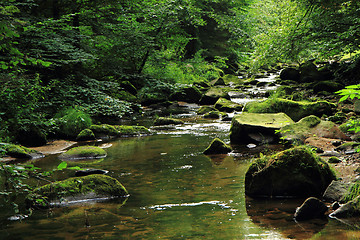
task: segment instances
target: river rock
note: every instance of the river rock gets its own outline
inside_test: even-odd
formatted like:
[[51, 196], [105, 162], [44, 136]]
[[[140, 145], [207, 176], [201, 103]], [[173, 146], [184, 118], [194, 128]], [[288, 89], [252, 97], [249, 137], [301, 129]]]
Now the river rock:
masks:
[[223, 141], [218, 138], [215, 138], [211, 143], [206, 149], [203, 153], [207, 155], [214, 154], [224, 154], [228, 153], [232, 151], [232, 148], [228, 145], [223, 142]]
[[333, 81], [321, 81], [314, 84], [313, 88], [314, 92], [318, 93], [319, 92], [324, 91], [328, 92], [333, 93], [345, 87], [341, 84]]
[[202, 94], [200, 90], [195, 86], [187, 86], [185, 87], [184, 87], [172, 95], [170, 96], [170, 100], [182, 101], [190, 103], [198, 103], [200, 100], [202, 96]]
[[297, 221], [301, 221], [308, 220], [316, 218], [323, 218], [325, 217], [325, 213], [328, 209], [328, 207], [321, 201], [317, 198], [313, 197], [309, 197], [311, 198], [306, 199], [302, 205], [296, 209], [296, 211], [294, 215], [294, 219]]
[[74, 160], [93, 159], [97, 159], [104, 158], [108, 155], [104, 149], [94, 146], [81, 146], [79, 147], [75, 147], [61, 154], [59, 157], [62, 160], [69, 161]]
[[150, 130], [143, 126], [137, 126], [117, 125], [102, 124], [100, 125], [91, 125], [89, 129], [95, 134], [96, 138], [105, 138], [114, 137], [133, 136], [139, 136], [143, 134], [150, 134]]
[[216, 103], [219, 98], [231, 99], [228, 93], [224, 91], [224, 89], [217, 87], [212, 87], [203, 95], [200, 101], [200, 104], [203, 105], [212, 105]]
[[286, 99], [278, 98], [271, 98], [261, 102], [249, 102], [245, 107], [244, 111], [248, 112], [257, 113], [277, 113], [281, 112], [285, 113], [295, 121], [298, 121], [303, 118], [310, 115], [314, 115], [320, 117], [325, 114], [326, 115], [333, 115], [336, 109], [336, 105], [332, 103], [325, 101], [312, 102], [300, 101], [294, 101]]
[[180, 125], [185, 123], [182, 120], [178, 119], [170, 118], [160, 117], [156, 119], [154, 123], [155, 126], [168, 125]]
[[347, 183], [340, 181], [335, 180], [331, 182], [331, 183], [327, 188], [324, 193], [323, 196], [324, 199], [330, 201], [336, 201], [340, 202], [345, 196], [348, 192], [349, 187], [350, 189], [351, 183]]
[[341, 218], [359, 217], [360, 215], [360, 196], [359, 196], [354, 199], [343, 205], [332, 213], [331, 212], [330, 217]]
[[245, 144], [254, 142], [272, 142], [276, 137], [275, 131], [288, 124], [293, 123], [292, 119], [284, 113], [271, 114], [251, 113], [244, 112], [234, 116], [232, 120], [230, 136], [231, 142], [237, 143], [241, 143]]
[[316, 65], [311, 61], [308, 61], [300, 65], [299, 69], [300, 73], [300, 81], [303, 82], [312, 82], [322, 80], [320, 77], [320, 74], [318, 70]]
[[54, 206], [61, 206], [76, 202], [87, 200], [108, 199], [116, 197], [126, 197], [128, 193], [124, 186], [116, 179], [105, 175], [92, 175], [81, 177], [75, 177], [45, 185], [36, 189], [26, 197], [27, 206], [35, 208], [48, 208]]
[[290, 68], [283, 68], [285, 69], [281, 70], [280, 75], [280, 79], [283, 80], [291, 80], [298, 81], [300, 78], [300, 74], [299, 70], [295, 69], [296, 68], [292, 68], [288, 67]]
[[321, 138], [337, 139], [346, 140], [350, 139], [338, 128], [336, 124], [330, 121], [323, 121], [316, 116], [312, 115], [306, 117], [295, 123], [290, 124], [281, 128], [280, 133], [282, 137], [292, 142], [296, 142], [298, 141], [302, 143], [308, 138], [314, 136]]
[[25, 159], [32, 159], [41, 158], [45, 156], [45, 155], [40, 152], [37, 151], [29, 148], [24, 147], [24, 146], [12, 144], [3, 143], [1, 144], [0, 145], [0, 152], [2, 152], [6, 155], [14, 158]]
[[86, 176], [94, 174], [106, 174], [110, 171], [98, 169], [86, 169], [84, 170], [79, 170], [75, 172], [75, 176], [77, 177]]
[[88, 129], [85, 129], [81, 131], [76, 138], [77, 141], [85, 141], [94, 140], [96, 139], [95, 135], [92, 130]]
[[246, 173], [245, 178], [245, 192], [248, 196], [255, 197], [298, 197], [321, 196], [331, 181], [336, 179], [334, 172], [330, 169], [329, 165], [308, 148], [304, 146], [300, 146], [280, 152], [269, 157], [265, 156], [254, 161], [252, 163]]
[[227, 85], [226, 84], [223, 78], [219, 77], [221, 78], [215, 79], [209, 83], [212, 85], [215, 86], [223, 85]]
[[214, 107], [220, 111], [224, 112], [228, 112], [230, 113], [236, 111], [242, 111], [243, 107], [243, 105], [233, 102], [224, 98], [219, 98], [217, 102], [215, 103]]

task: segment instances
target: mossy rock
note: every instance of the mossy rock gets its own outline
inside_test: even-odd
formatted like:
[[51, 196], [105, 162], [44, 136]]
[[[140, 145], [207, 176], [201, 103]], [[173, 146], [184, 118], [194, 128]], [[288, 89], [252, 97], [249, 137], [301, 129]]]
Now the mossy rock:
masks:
[[223, 78], [220, 77], [220, 78], [212, 80], [210, 83], [210, 85], [217, 86], [222, 85], [226, 85], [226, 84]]
[[88, 129], [85, 129], [81, 131], [78, 135], [76, 139], [78, 141], [83, 141], [94, 140], [96, 139], [95, 135], [92, 130]]
[[328, 121], [323, 121], [319, 118], [313, 115], [306, 117], [295, 123], [290, 124], [281, 128], [280, 133], [282, 137], [293, 142], [298, 142], [303, 143], [306, 138], [314, 136], [319, 137], [335, 139], [350, 140], [344, 133], [342, 133], [335, 123]]
[[59, 158], [66, 161], [76, 160], [91, 159], [99, 159], [104, 158], [108, 155], [107, 154], [105, 150], [99, 147], [93, 146], [82, 146], [78, 147], [75, 147], [60, 155]]
[[318, 93], [324, 91], [328, 92], [333, 93], [339, 90], [344, 88], [345, 87], [341, 84], [334, 81], [321, 81], [314, 84], [313, 87], [314, 92]]
[[63, 205], [73, 202], [87, 200], [93, 200], [106, 198], [110, 199], [116, 197], [126, 197], [128, 193], [124, 186], [116, 179], [105, 175], [96, 174], [82, 177], [71, 178], [45, 185], [35, 189], [32, 193], [27, 196], [26, 201], [28, 206], [39, 208], [47, 208], [52, 206]]
[[251, 164], [245, 176], [245, 192], [248, 196], [257, 197], [300, 197], [321, 196], [331, 182], [336, 179], [335, 174], [328, 164], [319, 157], [308, 148], [303, 146], [293, 148], [280, 152], [269, 157], [267, 156], [257, 159]]
[[244, 111], [254, 113], [277, 113], [281, 112], [285, 113], [295, 121], [298, 121], [303, 118], [310, 115], [315, 115], [322, 118], [322, 115], [333, 115], [337, 105], [324, 101], [311, 102], [301, 101], [294, 101], [286, 99], [278, 98], [271, 98], [261, 102], [249, 102], [245, 107]]
[[232, 149], [230, 146], [226, 144], [221, 140], [219, 138], [215, 138], [211, 143], [205, 150], [203, 153], [206, 155], [217, 154], [226, 154], [232, 151]]
[[194, 103], [198, 103], [200, 100], [202, 96], [202, 92], [195, 86], [186, 86], [176, 92], [170, 96], [170, 100], [185, 101], [183, 102]]
[[348, 218], [359, 217], [360, 215], [360, 198], [359, 194], [356, 198], [350, 201], [343, 205], [332, 213], [331, 212], [330, 217], [341, 218]]
[[217, 87], [212, 87], [203, 95], [200, 101], [200, 104], [205, 105], [211, 105], [215, 104], [218, 99], [221, 98], [230, 99], [230, 97], [227, 92], [223, 88]]
[[204, 115], [203, 117], [207, 119], [217, 119], [221, 118], [221, 117], [226, 115], [226, 114], [217, 110], [213, 111], [211, 111], [205, 114]]
[[289, 80], [298, 81], [300, 78], [300, 71], [294, 68], [290, 68], [290, 67], [288, 68], [283, 68], [285, 69], [281, 70], [280, 75], [280, 79], [283, 80]]
[[25, 159], [30, 159], [44, 157], [44, 154], [41, 153], [35, 150], [24, 147], [24, 146], [12, 144], [1, 144], [0, 147], [0, 149], [2, 149], [3, 154], [7, 155], [14, 158]]
[[328, 163], [332, 163], [337, 164], [335, 163], [340, 163], [341, 161], [338, 157], [334, 156], [332, 156], [328, 159]]
[[150, 130], [143, 126], [135, 126], [119, 125], [115, 125], [104, 124], [100, 125], [91, 125], [89, 129], [95, 134], [96, 138], [107, 137], [113, 137], [132, 136], [138, 136], [144, 134], [149, 134]]
[[183, 121], [179, 119], [169, 118], [164, 117], [160, 117], [156, 119], [154, 123], [155, 126], [170, 125], [179, 125], [184, 124], [184, 121]]
[[214, 107], [218, 110], [224, 112], [231, 112], [229, 113], [236, 111], [242, 111], [243, 107], [243, 105], [236, 103], [224, 98], [219, 98], [215, 104]]
[[232, 120], [230, 131], [230, 136], [231, 142], [236, 143], [240, 143], [245, 144], [255, 142], [265, 142], [274, 141], [277, 139], [276, 130], [279, 130], [280, 128], [292, 123], [294, 122], [290, 117], [283, 113], [272, 114], [254, 113], [250, 113], [244, 112], [234, 116]]
[[217, 111], [217, 109], [215, 107], [211, 106], [202, 106], [197, 110], [197, 114], [201, 114], [200, 115], [208, 113], [212, 111]]

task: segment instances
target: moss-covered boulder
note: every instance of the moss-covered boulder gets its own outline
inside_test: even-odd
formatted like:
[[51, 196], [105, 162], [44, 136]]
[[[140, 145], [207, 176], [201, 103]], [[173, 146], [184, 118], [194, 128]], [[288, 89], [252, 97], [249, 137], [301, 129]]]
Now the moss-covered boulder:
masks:
[[293, 121], [290, 117], [283, 113], [271, 114], [251, 113], [244, 112], [233, 117], [230, 132], [230, 136], [231, 142], [236, 143], [240, 143], [245, 144], [253, 142], [271, 142], [276, 140], [277, 138], [275, 131], [289, 124], [293, 123]]
[[321, 196], [331, 181], [336, 179], [334, 172], [330, 169], [329, 165], [308, 148], [303, 146], [289, 149], [270, 156], [265, 156], [254, 161], [253, 161], [245, 175], [245, 192], [248, 196], [257, 197], [300, 197]]
[[280, 79], [283, 80], [291, 80], [298, 81], [300, 78], [300, 71], [294, 68], [290, 68], [290, 67], [288, 68], [283, 68], [285, 69], [281, 70], [280, 75]]
[[95, 135], [92, 130], [88, 129], [85, 129], [81, 131], [76, 138], [77, 141], [85, 141], [94, 140], [96, 139]]
[[318, 93], [324, 91], [328, 92], [333, 93], [345, 87], [341, 84], [334, 81], [321, 81], [314, 84], [313, 87], [314, 92]]
[[212, 80], [210, 83], [211, 85], [215, 86], [226, 85], [226, 84], [223, 78], [220, 77], [220, 78]]
[[226, 114], [217, 110], [213, 111], [211, 111], [205, 114], [204, 115], [203, 117], [207, 119], [218, 119], [224, 116], [226, 116]]
[[228, 112], [230, 113], [236, 111], [242, 111], [243, 107], [243, 105], [236, 103], [224, 98], [219, 98], [215, 104], [214, 107], [218, 110], [224, 112]]
[[349, 140], [349, 138], [338, 128], [336, 124], [330, 121], [323, 121], [319, 118], [313, 115], [306, 117], [295, 123], [290, 124], [281, 128], [280, 134], [282, 135], [282, 138], [286, 139], [292, 142], [298, 142], [303, 143], [306, 138], [313, 136], [324, 138], [334, 139]]
[[104, 158], [108, 155], [107, 154], [105, 150], [99, 147], [93, 146], [82, 146], [78, 147], [75, 147], [63, 153], [58, 157], [61, 159], [67, 161], [75, 160], [92, 159], [99, 159]]
[[155, 126], [170, 125], [179, 125], [184, 124], [184, 121], [180, 120], [181, 119], [169, 118], [164, 117], [160, 117], [156, 119], [154, 123]]
[[232, 151], [232, 148], [228, 145], [218, 138], [215, 138], [205, 150], [203, 153], [206, 155], [217, 154], [226, 154]]
[[322, 80], [319, 72], [316, 65], [311, 61], [308, 61], [300, 65], [299, 69], [300, 73], [300, 81], [303, 82], [312, 82]]
[[44, 154], [35, 150], [24, 147], [24, 146], [12, 144], [2, 143], [0, 145], [0, 153], [1, 151], [3, 155], [6, 155], [15, 158], [24, 159], [28, 159], [39, 158], [44, 157]]
[[95, 174], [82, 177], [71, 178], [45, 185], [36, 189], [30, 194], [26, 198], [27, 205], [34, 208], [46, 208], [54, 206], [61, 206], [86, 200], [91, 201], [89, 200], [109, 199], [119, 197], [125, 197], [129, 194], [125, 188], [117, 179], [104, 175]]
[[187, 86], [182, 88], [170, 96], [170, 100], [182, 101], [192, 103], [198, 103], [200, 100], [202, 96], [202, 92], [195, 86]]
[[228, 93], [222, 88], [218, 87], [212, 87], [203, 95], [200, 101], [200, 104], [205, 105], [211, 105], [215, 104], [218, 99], [221, 98], [230, 99], [230, 97]]
[[134, 136], [138, 136], [144, 134], [150, 134], [150, 130], [143, 126], [135, 126], [119, 125], [115, 125], [104, 124], [100, 125], [91, 125], [89, 129], [95, 134], [96, 138], [111, 137], [115, 137]]
[[212, 111], [217, 111], [217, 109], [215, 107], [211, 106], [202, 106], [197, 110], [197, 114], [202, 115]]
[[322, 118], [322, 115], [333, 115], [336, 109], [336, 105], [325, 101], [310, 102], [302, 101], [294, 101], [286, 99], [278, 98], [271, 98], [261, 102], [251, 102], [246, 105], [244, 111], [248, 112], [257, 113], [277, 113], [281, 112], [285, 113], [295, 121], [298, 121], [303, 118], [310, 115], [315, 115]]

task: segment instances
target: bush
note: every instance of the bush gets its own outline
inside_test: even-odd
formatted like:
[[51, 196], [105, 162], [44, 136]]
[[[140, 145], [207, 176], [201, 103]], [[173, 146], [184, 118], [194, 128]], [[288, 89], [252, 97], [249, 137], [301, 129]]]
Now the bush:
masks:
[[77, 107], [73, 108], [74, 107], [71, 107], [67, 109], [62, 111], [55, 116], [55, 118], [57, 123], [58, 131], [57, 133], [61, 136], [72, 139], [76, 138], [79, 133], [84, 129], [89, 128], [92, 124], [92, 120], [90, 116], [86, 113], [81, 110]]

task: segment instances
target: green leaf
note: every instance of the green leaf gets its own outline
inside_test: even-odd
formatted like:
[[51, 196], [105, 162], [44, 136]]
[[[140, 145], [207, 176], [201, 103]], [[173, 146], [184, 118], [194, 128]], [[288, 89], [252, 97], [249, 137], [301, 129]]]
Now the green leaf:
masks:
[[57, 167], [58, 170], [62, 170], [67, 168], [67, 162], [64, 161], [60, 163]]

